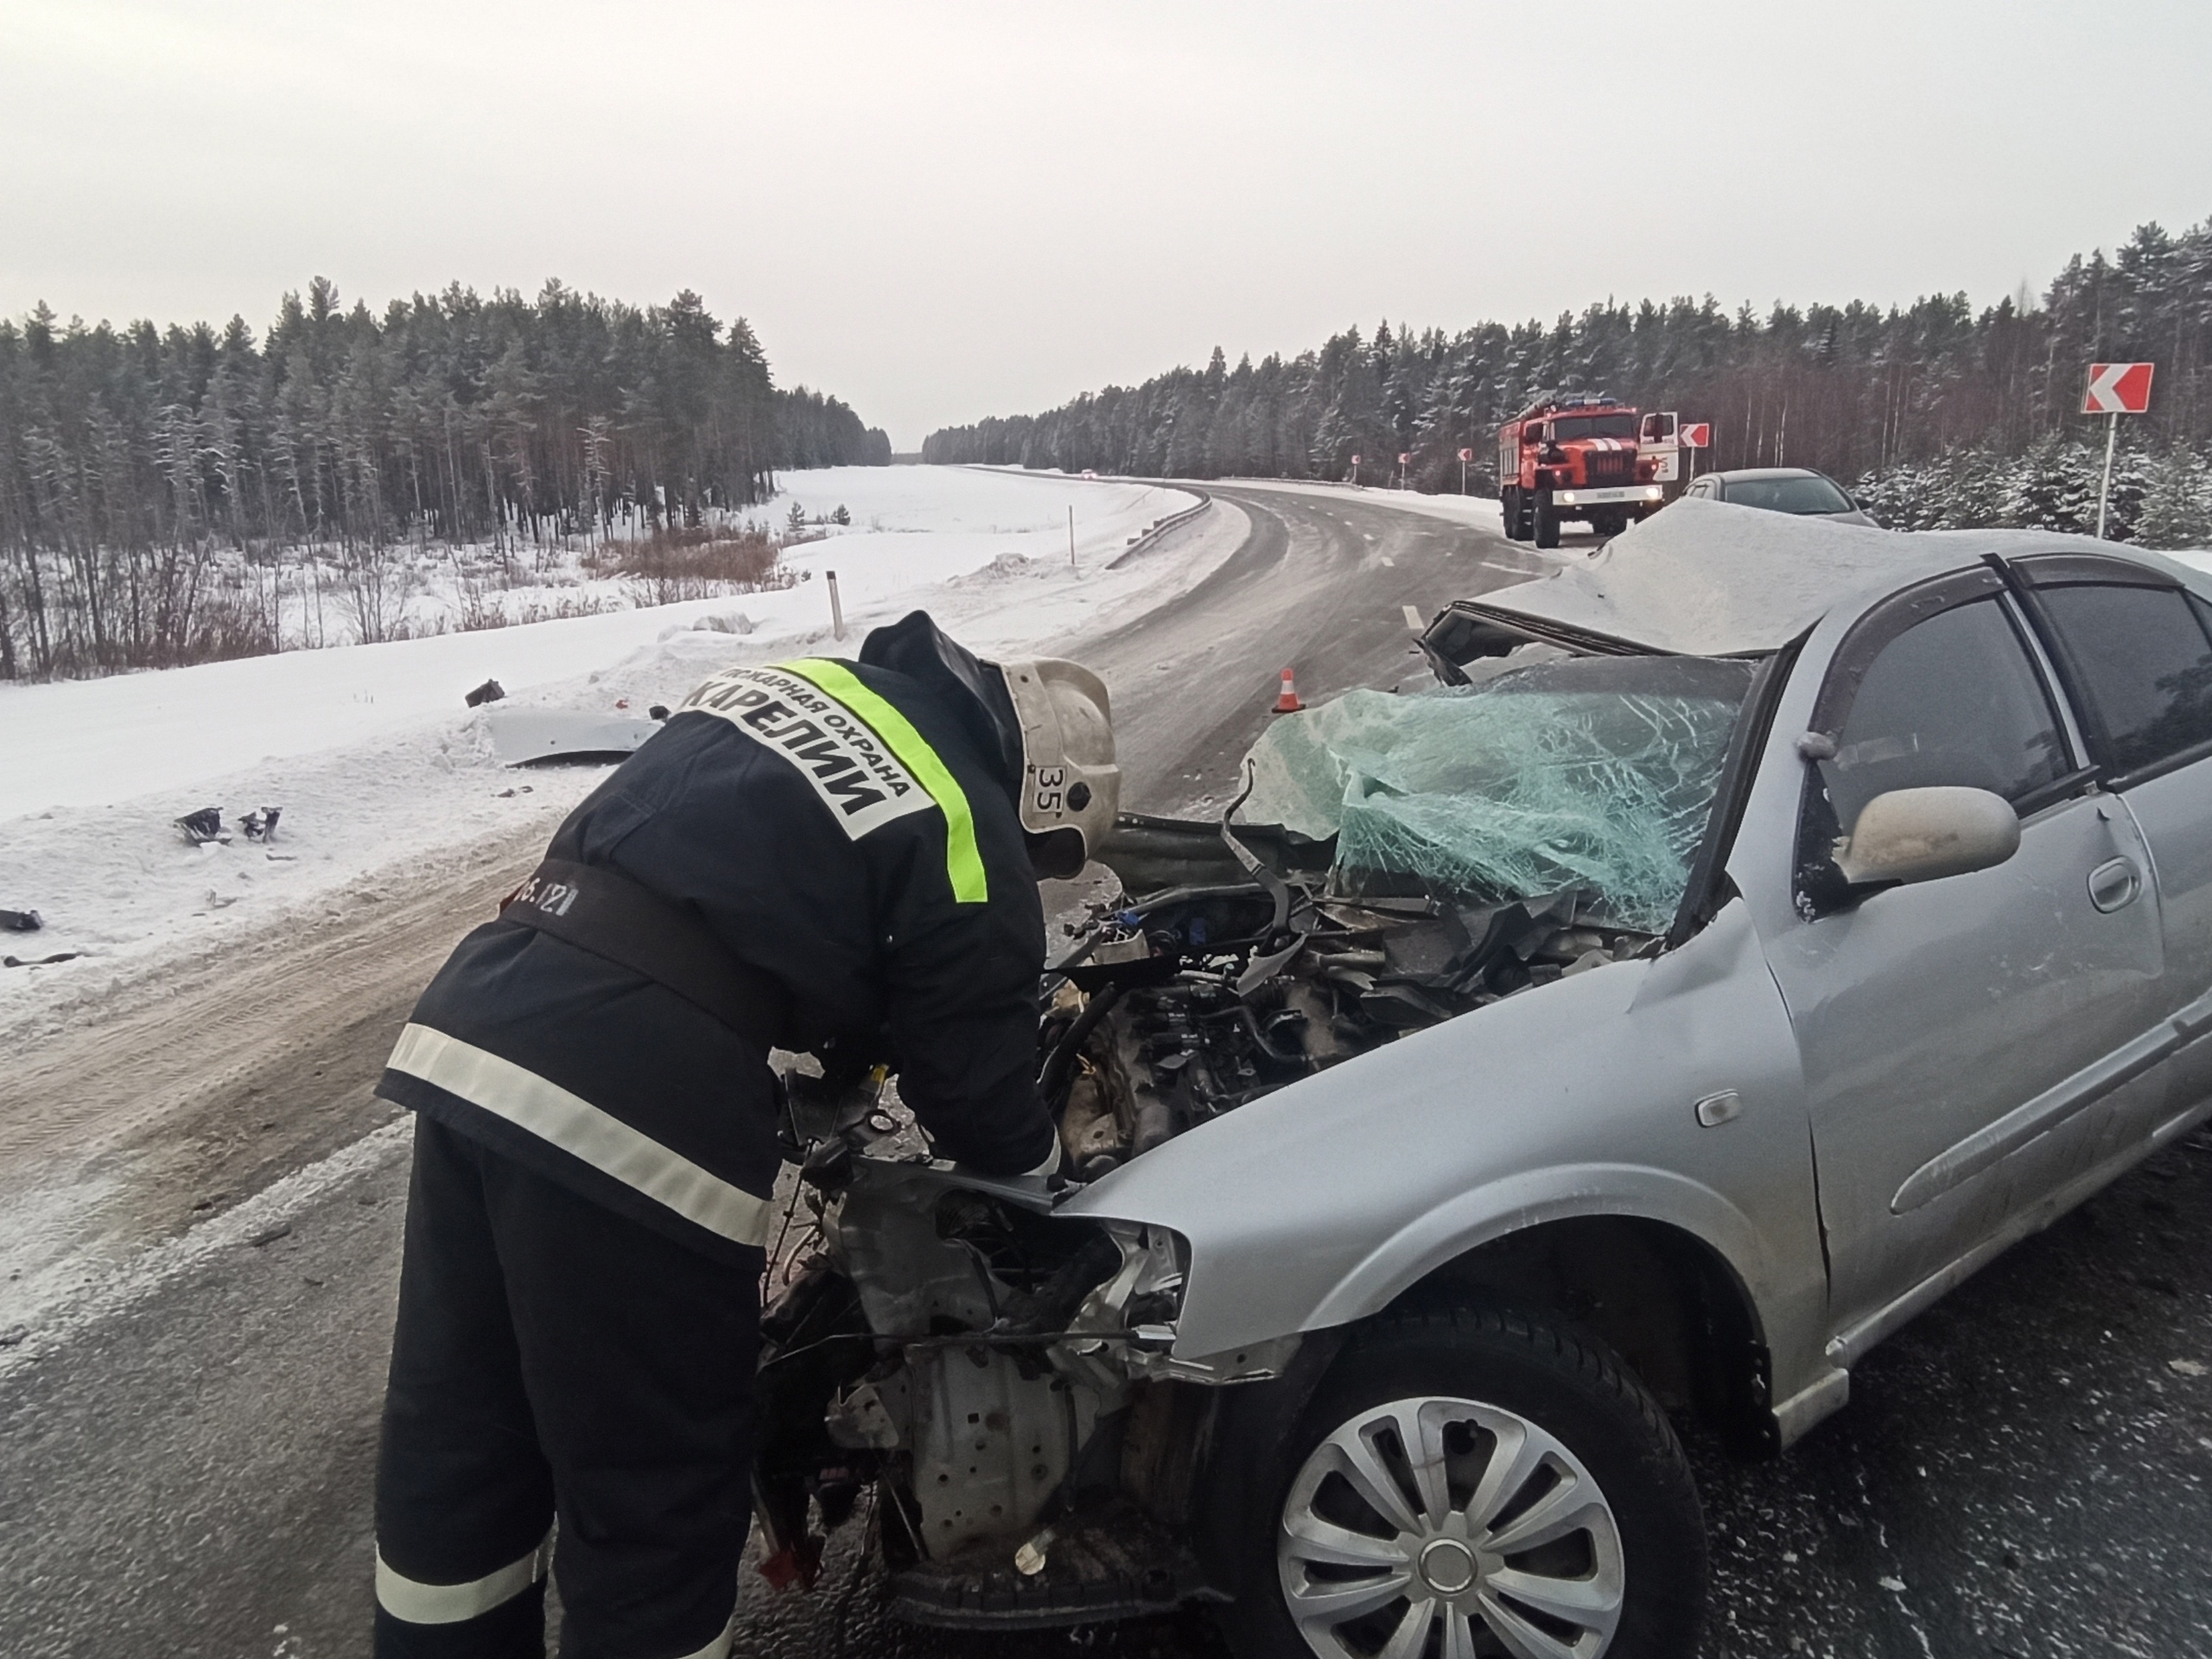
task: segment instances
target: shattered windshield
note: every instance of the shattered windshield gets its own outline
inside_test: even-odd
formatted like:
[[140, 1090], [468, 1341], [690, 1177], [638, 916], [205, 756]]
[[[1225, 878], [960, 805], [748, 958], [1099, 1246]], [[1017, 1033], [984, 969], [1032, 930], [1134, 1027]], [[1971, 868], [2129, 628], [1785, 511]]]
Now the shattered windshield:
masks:
[[1670, 925], [1715, 795], [1730, 733], [1756, 669], [1751, 662], [1676, 657], [1573, 658], [1510, 670], [1482, 683], [1407, 695], [1358, 690], [1273, 725], [1250, 753], [1255, 789], [1241, 817], [1337, 841], [1335, 868], [1341, 884], [1355, 891], [1421, 891], [1456, 904], [1488, 904], [1580, 890], [1585, 907], [1623, 927], [1658, 933]]

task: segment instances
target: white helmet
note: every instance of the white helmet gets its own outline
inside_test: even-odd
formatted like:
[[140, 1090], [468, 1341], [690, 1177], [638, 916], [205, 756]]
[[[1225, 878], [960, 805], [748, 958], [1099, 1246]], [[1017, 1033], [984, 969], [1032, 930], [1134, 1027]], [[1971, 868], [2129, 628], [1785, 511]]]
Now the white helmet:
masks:
[[1109, 695], [1103, 680], [1086, 668], [1059, 658], [1012, 659], [997, 664], [1019, 725], [1023, 768], [1016, 802], [1022, 830], [1046, 842], [1032, 857], [1040, 874], [1072, 877], [1104, 842], [1117, 812], [1121, 772], [1116, 763]]

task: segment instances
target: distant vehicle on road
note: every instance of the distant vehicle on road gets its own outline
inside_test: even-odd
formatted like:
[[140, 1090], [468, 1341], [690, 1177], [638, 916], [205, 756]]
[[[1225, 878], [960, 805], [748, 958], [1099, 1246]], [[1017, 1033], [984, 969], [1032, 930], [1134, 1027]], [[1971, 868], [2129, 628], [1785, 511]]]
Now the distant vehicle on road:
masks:
[[1682, 496], [1867, 527], [1879, 527], [1837, 483], [1822, 474], [1805, 468], [1767, 467], [1709, 473], [1690, 482]]
[[1529, 540], [1541, 548], [1557, 547], [1562, 520], [1583, 519], [1597, 535], [1612, 536], [1658, 510], [1666, 499], [1656, 457], [1642, 454], [1639, 410], [1604, 395], [1565, 397], [1545, 392], [1499, 429], [1498, 467], [1505, 533], [1510, 540]]

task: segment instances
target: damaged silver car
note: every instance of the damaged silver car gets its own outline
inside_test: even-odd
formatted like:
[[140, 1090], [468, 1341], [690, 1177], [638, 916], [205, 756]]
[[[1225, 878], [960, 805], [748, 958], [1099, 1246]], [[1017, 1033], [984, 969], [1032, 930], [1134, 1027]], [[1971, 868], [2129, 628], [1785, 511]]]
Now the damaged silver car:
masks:
[[1271, 727], [1221, 823], [1126, 819], [1108, 856], [1120, 885], [1075, 931], [1040, 997], [1039, 1085], [1058, 1118], [1071, 1184], [984, 1180], [931, 1160], [872, 1073], [792, 1080], [790, 1140], [814, 1247], [785, 1253], [762, 1363], [759, 1501], [772, 1578], [810, 1580], [822, 1529], [864, 1524], [902, 1618], [960, 1629], [1040, 1629], [1207, 1604], [1247, 1656], [1670, 1659], [1694, 1650], [1705, 1592], [1705, 1532], [1674, 1424], [1699, 1417], [1745, 1456], [1774, 1456], [1845, 1402], [1857, 1359], [1974, 1270], [2212, 1113], [2212, 584], [2158, 556], [2034, 533], [1891, 536], [1689, 502], [1563, 574], [1448, 606], [1421, 638], [1439, 685], [1420, 695], [1357, 694]]

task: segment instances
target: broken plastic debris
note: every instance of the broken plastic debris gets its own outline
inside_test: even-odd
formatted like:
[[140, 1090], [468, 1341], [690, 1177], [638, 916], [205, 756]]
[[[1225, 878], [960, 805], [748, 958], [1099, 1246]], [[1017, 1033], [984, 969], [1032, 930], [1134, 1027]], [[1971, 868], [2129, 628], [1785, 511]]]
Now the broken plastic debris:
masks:
[[222, 828], [219, 808], [212, 806], [188, 813], [174, 822], [188, 842], [196, 845], [208, 844], [226, 839]]
[[240, 822], [240, 826], [248, 841], [266, 842], [273, 840], [282, 808], [275, 806], [266, 806], [248, 811]]
[[494, 755], [503, 765], [516, 766], [550, 761], [620, 761], [662, 729], [658, 722], [627, 714], [601, 715], [571, 710], [518, 708], [492, 711], [486, 717]]
[[1014, 1564], [1017, 1570], [1026, 1577], [1036, 1577], [1044, 1571], [1047, 1562], [1047, 1552], [1055, 1537], [1053, 1528], [1046, 1527], [1019, 1547], [1014, 1554]]
[[1750, 663], [1681, 658], [1588, 658], [1523, 666], [1478, 684], [1405, 696], [1357, 690], [1268, 728], [1250, 753], [1255, 786], [1242, 816], [1318, 838], [1337, 836], [1336, 867], [1357, 887], [1361, 876], [1401, 877], [1455, 901], [1495, 902], [1578, 887], [1590, 897], [1590, 911], [1623, 927], [1659, 932], [1671, 922], [1712, 804], [1729, 734], [1754, 670]]
[[44, 925], [42, 918], [36, 910], [20, 911], [0, 909], [0, 931], [27, 932], [40, 931]]
[[77, 959], [85, 953], [77, 951], [65, 951], [53, 954], [42, 958], [25, 959], [10, 955], [0, 958], [0, 967], [13, 968], [28, 968], [55, 964]]
[[484, 683], [465, 694], [464, 701], [467, 707], [473, 709], [505, 698], [504, 689], [495, 678], [487, 678]]

